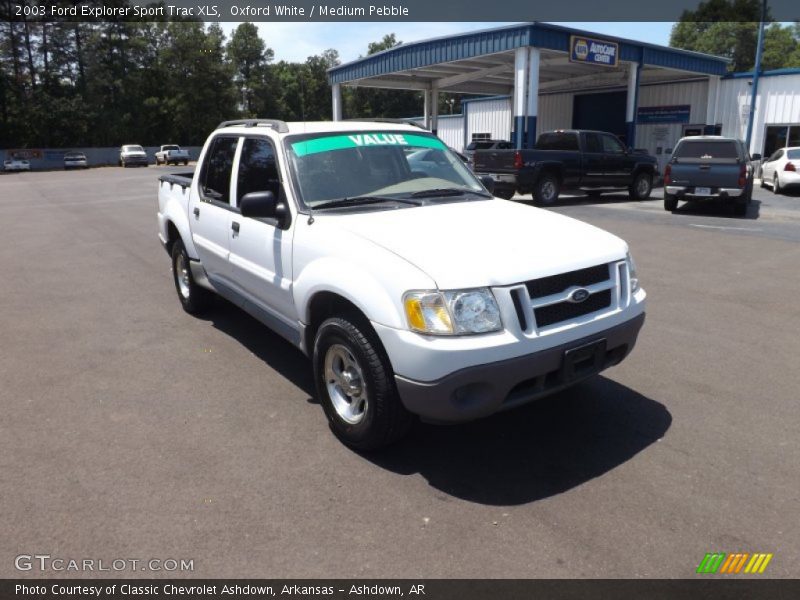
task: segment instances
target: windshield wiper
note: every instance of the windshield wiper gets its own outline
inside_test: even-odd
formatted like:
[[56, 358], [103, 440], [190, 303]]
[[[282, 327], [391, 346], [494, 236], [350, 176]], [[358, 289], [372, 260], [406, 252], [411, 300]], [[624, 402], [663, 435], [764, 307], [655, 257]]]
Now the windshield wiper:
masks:
[[473, 194], [482, 197], [489, 198], [490, 196], [482, 192], [466, 188], [433, 188], [435, 189], [422, 190], [411, 194], [409, 198], [432, 198], [437, 197], [460, 196], [468, 194]]
[[419, 207], [421, 203], [405, 198], [399, 198], [387, 196], [367, 195], [360, 196], [348, 197], [329, 201], [313, 206], [314, 211], [324, 209], [363, 205], [385, 203], [397, 203], [406, 204]]

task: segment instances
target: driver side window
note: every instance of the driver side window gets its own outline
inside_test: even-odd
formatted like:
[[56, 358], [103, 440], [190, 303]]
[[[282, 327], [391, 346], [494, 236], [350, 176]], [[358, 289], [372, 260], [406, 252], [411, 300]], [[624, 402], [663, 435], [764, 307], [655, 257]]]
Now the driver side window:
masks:
[[276, 155], [271, 142], [264, 138], [246, 138], [243, 143], [239, 164], [236, 193], [237, 207], [244, 195], [253, 192], [271, 191], [277, 199], [281, 190], [281, 185]]
[[625, 150], [622, 144], [615, 138], [611, 136], [607, 135], [602, 135], [603, 151], [606, 153], [612, 153], [619, 154], [624, 153]]

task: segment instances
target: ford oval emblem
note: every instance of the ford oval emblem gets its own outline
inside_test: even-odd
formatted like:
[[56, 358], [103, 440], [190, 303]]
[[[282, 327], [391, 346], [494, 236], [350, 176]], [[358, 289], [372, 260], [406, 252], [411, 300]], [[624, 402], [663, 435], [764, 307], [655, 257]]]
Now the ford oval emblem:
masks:
[[572, 303], [581, 303], [587, 299], [590, 295], [590, 293], [587, 289], [583, 288], [578, 288], [569, 294], [567, 300]]

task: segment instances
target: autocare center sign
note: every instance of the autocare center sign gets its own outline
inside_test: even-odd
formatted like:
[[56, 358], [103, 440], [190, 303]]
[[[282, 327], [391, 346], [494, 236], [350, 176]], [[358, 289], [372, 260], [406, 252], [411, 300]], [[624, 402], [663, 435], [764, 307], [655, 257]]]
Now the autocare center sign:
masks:
[[570, 54], [569, 58], [571, 62], [575, 62], [610, 67], [616, 67], [618, 63], [619, 51], [619, 44], [613, 42], [581, 36], [573, 35], [570, 38]]

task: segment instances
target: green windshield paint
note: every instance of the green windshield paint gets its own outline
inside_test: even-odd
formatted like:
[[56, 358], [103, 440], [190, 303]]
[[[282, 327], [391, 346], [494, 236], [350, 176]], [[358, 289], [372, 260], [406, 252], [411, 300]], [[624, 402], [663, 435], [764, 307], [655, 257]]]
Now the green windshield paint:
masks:
[[297, 156], [301, 157], [311, 154], [343, 149], [376, 146], [406, 146], [445, 149], [445, 144], [436, 137], [399, 133], [377, 133], [367, 133], [324, 137], [298, 142], [291, 144], [292, 149]]

